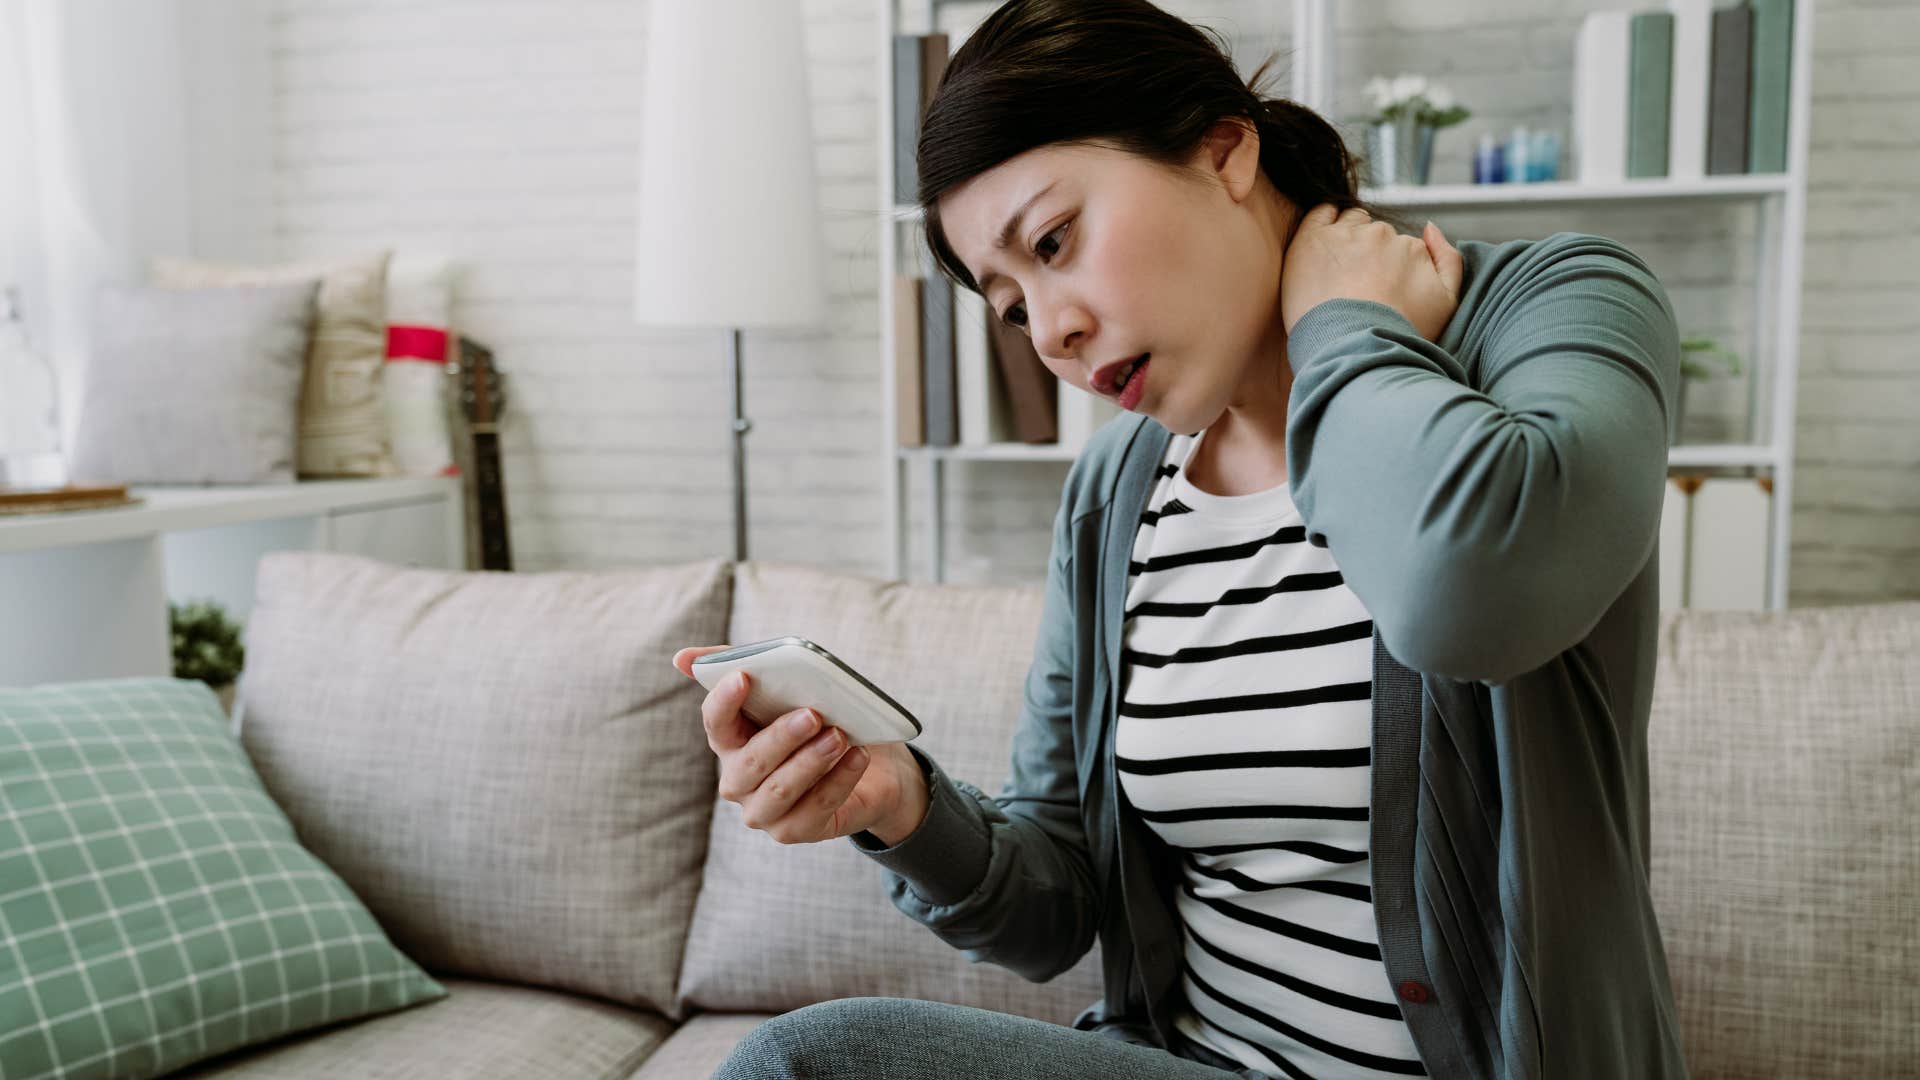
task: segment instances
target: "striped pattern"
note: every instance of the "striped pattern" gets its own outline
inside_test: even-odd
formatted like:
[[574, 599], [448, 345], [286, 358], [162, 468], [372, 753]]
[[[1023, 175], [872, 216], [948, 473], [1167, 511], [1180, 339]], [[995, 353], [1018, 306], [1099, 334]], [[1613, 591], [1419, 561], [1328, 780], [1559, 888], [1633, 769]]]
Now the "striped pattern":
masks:
[[1172, 437], [1136, 536], [1123, 625], [1122, 691], [1116, 747], [1122, 791], [1151, 829], [1184, 857], [1176, 908], [1183, 927], [1182, 987], [1187, 1001], [1175, 1023], [1182, 1034], [1252, 1068], [1277, 1076], [1326, 1078], [1425, 1075], [1380, 958], [1370, 891], [1369, 834], [1372, 622], [1325, 549], [1310, 545], [1286, 484], [1247, 496], [1218, 496], [1194, 487], [1184, 469], [1205, 432]]

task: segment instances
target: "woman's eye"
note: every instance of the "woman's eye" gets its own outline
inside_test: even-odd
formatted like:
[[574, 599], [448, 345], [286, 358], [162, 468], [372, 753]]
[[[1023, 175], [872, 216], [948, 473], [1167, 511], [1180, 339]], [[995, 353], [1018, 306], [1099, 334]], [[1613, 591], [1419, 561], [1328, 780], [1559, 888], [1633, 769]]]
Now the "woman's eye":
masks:
[[[1060, 242], [1053, 239], [1064, 233], [1072, 224], [1071, 219], [1042, 238], [1035, 246], [1035, 254], [1043, 264], [1049, 263], [1052, 257], [1058, 254]], [[1018, 304], [1009, 307], [1002, 320], [1013, 326], [1020, 327], [1025, 325], [1025, 314]], [[1050, 241], [1054, 241], [1052, 250], [1043, 252], [1042, 248]], [[1018, 312], [1018, 319], [1014, 318]]]
[[1053, 254], [1057, 254], [1059, 247], [1059, 243], [1055, 242], [1053, 253], [1042, 253], [1041, 249], [1047, 242], [1060, 235], [1072, 224], [1070, 220], [1044, 237], [1035, 245], [1035, 255], [1040, 256], [1043, 263], [1047, 262]]

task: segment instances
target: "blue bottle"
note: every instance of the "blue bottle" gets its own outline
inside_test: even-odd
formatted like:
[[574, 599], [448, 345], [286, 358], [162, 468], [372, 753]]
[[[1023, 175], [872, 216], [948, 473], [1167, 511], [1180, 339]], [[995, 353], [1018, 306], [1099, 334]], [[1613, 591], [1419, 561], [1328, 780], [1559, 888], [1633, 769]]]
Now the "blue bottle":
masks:
[[1499, 183], [1504, 182], [1504, 153], [1503, 148], [1491, 132], [1485, 132], [1479, 137], [1473, 164], [1473, 180], [1475, 184]]
[[1506, 183], [1525, 183], [1532, 179], [1530, 164], [1528, 130], [1523, 126], [1515, 126], [1507, 145], [1506, 158]]

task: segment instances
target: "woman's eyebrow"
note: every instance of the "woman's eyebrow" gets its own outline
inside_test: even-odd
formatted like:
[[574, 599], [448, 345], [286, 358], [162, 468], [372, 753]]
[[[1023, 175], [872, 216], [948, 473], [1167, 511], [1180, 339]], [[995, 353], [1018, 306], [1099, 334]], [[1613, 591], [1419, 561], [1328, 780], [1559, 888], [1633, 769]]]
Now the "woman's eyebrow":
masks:
[[[994, 244], [995, 249], [1004, 251], [1011, 247], [1017, 237], [1024, 217], [1034, 204], [1057, 184], [1057, 180], [1049, 183], [1036, 192], [1017, 208], [1008, 218]], [[990, 285], [1000, 279], [1001, 275], [989, 269], [978, 281], [980, 291], [984, 294]]]

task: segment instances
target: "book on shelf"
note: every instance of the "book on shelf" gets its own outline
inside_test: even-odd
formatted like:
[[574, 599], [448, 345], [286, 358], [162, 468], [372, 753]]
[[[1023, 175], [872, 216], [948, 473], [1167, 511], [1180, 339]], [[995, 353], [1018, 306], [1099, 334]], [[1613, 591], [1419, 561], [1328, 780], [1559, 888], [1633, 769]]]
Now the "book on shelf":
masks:
[[916, 151], [920, 120], [944, 73], [949, 55], [949, 39], [946, 33], [927, 34], [897, 34], [893, 36], [892, 127], [894, 138], [893, 162], [895, 201], [903, 203], [917, 199], [919, 189]]
[[93, 509], [139, 504], [144, 501], [142, 496], [130, 494], [126, 485], [100, 485], [72, 484], [56, 486], [18, 487], [0, 484], [0, 515], [20, 515]]
[[1711, 97], [1709, 109], [1709, 146], [1707, 172], [1711, 175], [1739, 174], [1745, 172], [1748, 158], [1750, 79], [1750, 43], [1752, 28], [1752, 10], [1743, 6], [1716, 8], [1712, 15]]
[[1791, 73], [1793, 0], [1745, 0], [1753, 13], [1753, 25], [1750, 39], [1751, 67], [1748, 172], [1781, 172], [1787, 170], [1787, 144]]
[[996, 369], [988, 320], [991, 313], [986, 301], [977, 293], [962, 289], [955, 292], [956, 358], [959, 411], [959, 444], [965, 446], [981, 446], [1015, 441], [1015, 432], [1007, 390]]
[[1576, 37], [1572, 123], [1578, 181], [1585, 183], [1611, 183], [1625, 177], [1627, 134], [1627, 71], [1630, 12], [1611, 10], [1589, 13], [1582, 21]]
[[1710, 0], [1665, 0], [1662, 7], [1590, 12], [1583, 18], [1575, 39], [1572, 111], [1575, 175], [1583, 183], [1610, 183], [1627, 179], [1783, 172], [1787, 167], [1794, 0], [1744, 0], [1718, 7]]
[[1011, 409], [1016, 441], [1029, 444], [1057, 443], [1059, 382], [1044, 365], [1025, 333], [989, 315], [988, 323], [990, 348]]
[[953, 447], [959, 440], [957, 388], [958, 374], [955, 348], [954, 287], [952, 280], [936, 273], [923, 278], [921, 288], [921, 342], [926, 446]]
[[1669, 124], [1673, 70], [1674, 14], [1663, 11], [1633, 11], [1629, 19], [1628, 98], [1626, 176], [1632, 178], [1668, 176], [1669, 172]]
[[[1708, 142], [1707, 121], [1711, 71], [1707, 63], [1671, 63], [1671, 106], [1668, 121], [1668, 170], [1671, 178], [1695, 180], [1704, 178]], [[1672, 13], [1672, 55], [1674, 59], [1707, 57], [1711, 56], [1712, 0], [1667, 0], [1667, 10]]]
[[895, 273], [893, 295], [895, 394], [898, 446], [916, 447], [926, 445], [922, 354], [919, 328], [922, 316], [922, 298], [921, 279], [915, 276]]

